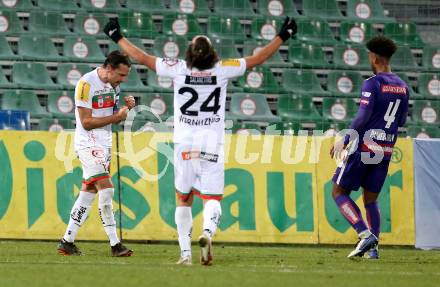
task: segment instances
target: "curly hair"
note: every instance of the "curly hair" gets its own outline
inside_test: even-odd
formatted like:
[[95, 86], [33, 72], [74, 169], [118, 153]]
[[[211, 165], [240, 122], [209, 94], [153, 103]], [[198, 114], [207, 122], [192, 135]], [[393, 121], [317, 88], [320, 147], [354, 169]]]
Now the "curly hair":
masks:
[[390, 39], [383, 36], [377, 36], [368, 41], [366, 44], [367, 49], [371, 52], [383, 57], [387, 59], [390, 59], [397, 49], [397, 47], [394, 42]]

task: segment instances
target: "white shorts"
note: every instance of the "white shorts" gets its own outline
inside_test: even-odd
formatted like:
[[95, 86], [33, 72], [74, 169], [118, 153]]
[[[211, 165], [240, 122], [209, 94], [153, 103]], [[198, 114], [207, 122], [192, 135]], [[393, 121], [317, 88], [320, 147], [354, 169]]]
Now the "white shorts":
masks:
[[223, 197], [224, 189], [224, 149], [223, 145], [219, 146], [218, 147], [216, 152], [210, 153], [196, 150], [192, 150], [191, 146], [186, 144], [174, 144], [174, 163], [175, 185], [178, 195], [182, 198], [187, 198], [193, 191], [203, 199], [215, 199], [219, 200]]
[[82, 165], [84, 184], [88, 185], [92, 184], [98, 180], [110, 177], [109, 172], [111, 160], [111, 149], [109, 148], [101, 147], [93, 147], [81, 149], [76, 151], [78, 157]]

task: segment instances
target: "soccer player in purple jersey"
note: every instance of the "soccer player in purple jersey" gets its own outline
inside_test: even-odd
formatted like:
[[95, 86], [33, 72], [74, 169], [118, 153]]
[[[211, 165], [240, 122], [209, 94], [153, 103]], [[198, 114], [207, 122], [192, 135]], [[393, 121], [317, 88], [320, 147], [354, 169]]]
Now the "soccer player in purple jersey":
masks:
[[[390, 59], [395, 52], [397, 48], [393, 41], [380, 35], [370, 40], [366, 45], [369, 52], [369, 59], [374, 75], [363, 82], [359, 110], [350, 127], [350, 134], [334, 145], [330, 152], [331, 157], [340, 158], [344, 151], [348, 154], [337, 168], [333, 178], [333, 186], [332, 195], [341, 213], [358, 233], [359, 241], [355, 248], [347, 257], [351, 258], [356, 256], [361, 257], [365, 254], [370, 258], [375, 259], [379, 258], [377, 246], [380, 232], [380, 212], [377, 199], [387, 175], [389, 163], [398, 134], [398, 128], [404, 125], [407, 117], [409, 94], [407, 84], [391, 72]], [[350, 197], [351, 190], [359, 190], [359, 186], [363, 188], [363, 200], [367, 215], [368, 227], [362, 217], [359, 207]]]

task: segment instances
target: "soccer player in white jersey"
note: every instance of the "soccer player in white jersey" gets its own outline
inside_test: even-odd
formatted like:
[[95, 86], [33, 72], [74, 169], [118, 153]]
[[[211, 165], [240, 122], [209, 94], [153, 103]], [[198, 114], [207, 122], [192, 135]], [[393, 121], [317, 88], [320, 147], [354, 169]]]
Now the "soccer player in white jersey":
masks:
[[69, 222], [64, 236], [58, 246], [58, 253], [62, 255], [81, 255], [80, 251], [74, 243], [77, 232], [88, 216], [92, 204], [97, 194], [99, 194], [99, 213], [106, 233], [110, 242], [112, 256], [123, 257], [132, 255], [133, 251], [121, 244], [118, 238], [112, 204], [114, 189], [110, 178], [109, 171], [111, 160], [112, 134], [112, 125], [125, 120], [128, 110], [135, 106], [135, 100], [131, 96], [125, 98], [125, 105], [118, 110], [119, 95], [120, 91], [119, 84], [125, 81], [131, 68], [129, 57], [119, 51], [113, 51], [108, 56], [103, 65], [84, 75], [77, 84], [75, 90], [75, 106], [76, 126], [74, 144], [77, 155], [82, 165], [84, 180], [78, 197], [71, 211]]
[[192, 265], [191, 253], [192, 219], [191, 207], [194, 193], [204, 200], [203, 221], [203, 231], [198, 240], [201, 250], [200, 262], [204, 265], [211, 265], [213, 258], [211, 242], [219, 223], [221, 212], [220, 200], [222, 199], [224, 186], [224, 119], [227, 83], [230, 79], [244, 75], [245, 71], [261, 64], [275, 53], [283, 43], [296, 33], [296, 22], [287, 17], [277, 37], [260, 50], [254, 55], [239, 59], [231, 59], [220, 61], [208, 37], [200, 35], [193, 38], [187, 50], [185, 60], [158, 58], [147, 53], [135, 46], [122, 36], [121, 29], [117, 20], [110, 21], [104, 28], [104, 32], [115, 42], [132, 58], [154, 71], [160, 76], [172, 77], [174, 85], [174, 158], [175, 184], [177, 196], [177, 205], [175, 217], [181, 254], [177, 264]]

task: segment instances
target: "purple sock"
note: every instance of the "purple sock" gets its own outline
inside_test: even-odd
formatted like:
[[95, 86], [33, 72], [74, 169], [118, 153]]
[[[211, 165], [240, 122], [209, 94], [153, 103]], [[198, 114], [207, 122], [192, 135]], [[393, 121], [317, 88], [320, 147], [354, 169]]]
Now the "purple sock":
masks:
[[337, 204], [342, 215], [343, 215], [356, 231], [359, 234], [364, 231], [368, 229], [363, 219], [359, 208], [355, 202], [347, 195], [341, 195], [336, 198], [335, 199], [336, 204]]
[[377, 201], [373, 202], [365, 205], [367, 219], [371, 232], [378, 238], [379, 238], [380, 230], [380, 212], [379, 207]]

